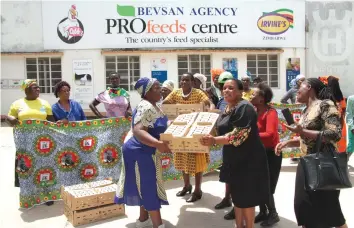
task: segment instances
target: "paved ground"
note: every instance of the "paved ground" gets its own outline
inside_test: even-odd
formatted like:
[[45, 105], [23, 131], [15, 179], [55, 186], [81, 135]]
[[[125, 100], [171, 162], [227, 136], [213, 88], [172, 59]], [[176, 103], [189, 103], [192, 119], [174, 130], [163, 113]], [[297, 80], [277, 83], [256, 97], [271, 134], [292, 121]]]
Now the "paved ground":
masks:
[[[12, 135], [12, 129], [7, 127], [0, 127], [0, 170], [1, 174], [0, 195], [0, 228], [48, 228], [67, 228], [72, 227], [63, 214], [63, 205], [60, 201], [49, 207], [44, 205], [28, 210], [23, 210], [18, 208], [19, 189], [13, 187], [15, 150]], [[162, 215], [167, 227], [191, 228], [229, 228], [234, 227], [234, 221], [223, 221], [223, 217], [227, 210], [214, 210], [214, 205], [220, 201], [224, 193], [224, 186], [218, 181], [218, 173], [211, 173], [205, 177], [202, 187], [204, 193], [202, 199], [194, 204], [187, 204], [184, 199], [175, 197], [176, 192], [181, 188], [183, 182], [179, 181], [167, 182], [166, 185], [170, 206], [164, 206], [162, 210]], [[283, 160], [283, 166], [275, 198], [278, 211], [281, 217], [281, 222], [276, 225], [277, 228], [293, 228], [297, 227], [293, 210], [294, 179], [295, 177], [295, 164], [290, 164], [289, 160]], [[127, 207], [126, 212], [127, 216], [103, 221], [81, 227], [121, 228], [126, 227], [133, 228], [135, 220], [138, 216], [138, 208], [134, 207]], [[341, 198], [342, 208], [346, 217], [349, 227], [354, 227], [354, 202], [353, 197], [354, 193], [354, 189], [341, 191]], [[350, 160], [352, 181], [354, 184], [354, 158]]]

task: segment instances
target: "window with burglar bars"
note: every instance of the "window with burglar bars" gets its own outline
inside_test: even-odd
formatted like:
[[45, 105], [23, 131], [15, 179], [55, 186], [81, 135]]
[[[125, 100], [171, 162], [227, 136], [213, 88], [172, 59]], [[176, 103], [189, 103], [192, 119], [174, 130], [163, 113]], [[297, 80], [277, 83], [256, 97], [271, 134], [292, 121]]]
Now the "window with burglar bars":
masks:
[[106, 56], [105, 58], [106, 74], [106, 85], [107, 87], [111, 86], [110, 83], [110, 79], [109, 77], [111, 72], [119, 72], [117, 73], [121, 76], [120, 79], [120, 86], [128, 91], [134, 90], [134, 86], [136, 82], [140, 77], [140, 57], [138, 56]]
[[265, 82], [267, 82], [270, 87], [274, 87], [278, 88], [279, 86], [279, 55], [277, 54], [248, 54], [247, 57], [247, 70], [251, 73], [252, 77], [252, 78], [259, 77]]
[[37, 82], [40, 88], [40, 93], [53, 93], [55, 84], [62, 80], [62, 74], [61, 57], [39, 57], [37, 58], [26, 58], [26, 73], [27, 79], [33, 79], [37, 80]]
[[181, 76], [185, 73], [190, 72], [194, 74], [196, 73], [200, 73], [206, 76], [207, 78], [207, 87], [210, 87], [211, 83], [211, 72], [210, 74], [211, 68], [211, 55], [178, 55], [178, 79], [180, 82]]

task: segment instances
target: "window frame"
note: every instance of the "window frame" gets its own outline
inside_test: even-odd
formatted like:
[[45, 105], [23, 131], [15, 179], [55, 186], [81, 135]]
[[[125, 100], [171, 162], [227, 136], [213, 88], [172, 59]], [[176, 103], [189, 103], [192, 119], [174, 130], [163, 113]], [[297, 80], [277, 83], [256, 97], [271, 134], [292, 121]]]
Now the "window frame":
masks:
[[[272, 88], [279, 89], [280, 87], [280, 54], [278, 53], [260, 53], [256, 52], [258, 53], [247, 53], [246, 58], [246, 68], [248, 72], [249, 70], [249, 68], [254, 68], [256, 69], [256, 73], [255, 75], [251, 73], [252, 75], [252, 76], [256, 77], [259, 76], [258, 71], [258, 67], [259, 61], [266, 61], [264, 60], [259, 60], [258, 57], [260, 55], [266, 55], [267, 57], [267, 61], [266, 59], [267, 65], [267, 84]], [[272, 68], [277, 68], [277, 86], [271, 86], [271, 76], [270, 69]], [[256, 66], [254, 67], [248, 67], [248, 61], [249, 63], [248, 56], [250, 55], [254, 55], [256, 56], [256, 60], [251, 60], [249, 61], [254, 61], [256, 62]], [[277, 67], [270, 67], [269, 61], [277, 61]], [[277, 60], [270, 60], [269, 56], [271, 55], [273, 56], [277, 56]]]
[[[62, 56], [25, 56], [24, 59], [25, 71], [25, 75], [26, 79], [30, 79], [28, 77], [28, 73], [34, 73], [34, 71], [28, 71], [27, 68], [28, 65], [35, 65], [36, 67], [36, 80], [38, 84], [41, 91], [40, 92], [41, 94], [50, 94], [54, 93], [54, 88], [55, 84], [53, 84], [53, 80], [52, 73], [56, 73], [60, 72], [60, 78], [54, 78], [56, 81], [56, 79], [62, 81], [63, 79], [63, 71]], [[49, 60], [48, 64], [49, 68], [49, 79], [50, 85], [45, 85], [43, 86], [40, 81], [39, 74], [41, 72], [45, 72], [39, 70], [39, 65], [44, 65], [39, 63], [38, 59], [42, 59], [40, 58], [48, 58]], [[52, 65], [60, 65], [61, 70], [59, 71], [53, 71], [52, 69]], [[36, 64], [27, 64], [27, 59], [36, 59]], [[60, 64], [52, 64], [52, 59], [60, 59]], [[50, 92], [46, 92], [41, 92], [43, 87], [45, 91], [49, 86]], [[48, 79], [44, 79], [42, 80], [46, 80]]]
[[[190, 72], [194, 73], [191, 70], [191, 63], [190, 56], [197, 55], [198, 55], [199, 59], [199, 72], [197, 73], [202, 73], [203, 75], [202, 69], [202, 65], [204, 64], [205, 66], [205, 60], [203, 64], [202, 60], [202, 56], [209, 56], [210, 58], [209, 63], [210, 61], [210, 69], [207, 75], [205, 74], [203, 74], [207, 77], [207, 81], [206, 84], [207, 88], [210, 87], [212, 82], [211, 83], [212, 77], [211, 79], [211, 74], [210, 70], [212, 69], [212, 53], [205, 53], [201, 54], [199, 53], [195, 54], [191, 53], [184, 53], [182, 54], [177, 54], [177, 69], [178, 77], [177, 75], [178, 82], [180, 81], [181, 75], [180, 76], [179, 71], [180, 69], [184, 69], [186, 68], [179, 68], [179, 60], [178, 60], [180, 56], [187, 56], [187, 66], [188, 68], [186, 72]], [[183, 62], [185, 62], [184, 60]], [[192, 62], [194, 62], [193, 60]], [[179, 85], [179, 83], [177, 84]]]
[[[107, 68], [107, 57], [113, 57], [115, 58], [114, 65], [115, 63], [115, 70], [110, 72], [118, 72], [118, 62], [118, 57], [127, 57], [128, 61], [127, 63], [128, 67], [126, 70], [128, 71], [128, 77], [127, 75], [128, 84], [123, 84], [123, 85], [128, 87], [127, 92], [134, 91], [134, 83], [133, 85], [130, 78], [135, 76], [130, 75], [131, 69], [132, 71], [139, 70], [140, 75], [137, 77], [141, 78], [141, 55], [125, 55], [119, 54], [121, 55], [116, 55], [112, 54], [114, 55], [105, 55], [104, 58], [104, 67], [105, 71], [104, 72], [105, 76], [104, 80], [106, 89], [109, 84], [107, 83], [107, 79], [109, 79], [109, 74], [107, 74], [108, 69]], [[139, 68], [133, 68], [133, 70], [130, 66], [131, 62], [130, 61], [130, 57], [137, 57], [138, 59]], [[108, 63], [112, 63], [114, 62], [108, 62]], [[122, 75], [121, 77], [121, 82], [122, 80]], [[137, 62], [132, 62], [135, 63]]]

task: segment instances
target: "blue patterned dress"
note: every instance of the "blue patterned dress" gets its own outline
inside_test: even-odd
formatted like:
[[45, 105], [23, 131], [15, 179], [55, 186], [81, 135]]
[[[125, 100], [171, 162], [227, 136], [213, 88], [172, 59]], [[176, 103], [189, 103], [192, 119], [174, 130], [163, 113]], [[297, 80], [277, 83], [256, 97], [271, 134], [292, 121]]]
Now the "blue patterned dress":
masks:
[[[148, 211], [160, 210], [161, 205], [168, 205], [166, 193], [163, 184], [161, 164], [158, 151], [154, 148], [143, 144], [133, 135], [123, 146], [123, 162], [115, 202], [119, 204], [125, 204], [129, 206], [143, 206]], [[167, 128], [167, 124], [168, 118], [163, 114], [161, 110], [157, 110], [151, 103], [145, 100], [142, 100], [134, 111], [132, 117], [132, 128], [139, 123], [148, 128], [148, 133], [158, 140], [160, 137], [160, 133], [163, 133]]]

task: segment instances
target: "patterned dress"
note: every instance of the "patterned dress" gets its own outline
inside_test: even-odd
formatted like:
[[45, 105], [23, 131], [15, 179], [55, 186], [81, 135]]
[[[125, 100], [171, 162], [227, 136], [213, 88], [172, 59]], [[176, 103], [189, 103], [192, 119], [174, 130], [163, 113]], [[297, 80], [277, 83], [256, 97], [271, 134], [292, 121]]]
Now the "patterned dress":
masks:
[[[186, 153], [174, 153], [174, 163], [177, 170], [183, 171], [188, 174], [192, 174], [193, 175], [197, 173], [204, 172], [207, 168], [210, 161], [209, 154], [201, 153], [202, 154]], [[190, 94], [187, 99], [182, 98], [183, 93], [182, 89], [178, 89], [174, 91], [166, 97], [165, 101], [167, 101], [172, 104], [198, 104], [209, 100], [208, 96], [202, 91], [198, 89], [193, 88]]]
[[125, 116], [126, 112], [128, 111], [129, 105], [129, 98], [128, 94], [121, 95], [111, 91], [113, 89], [109, 89], [97, 95], [96, 100], [104, 104], [106, 111], [106, 116], [109, 117], [116, 117]]
[[[161, 205], [168, 205], [166, 193], [163, 184], [161, 164], [159, 153], [155, 148], [145, 145], [134, 136], [132, 136], [123, 146], [123, 160], [120, 178], [118, 183], [118, 187], [115, 202], [119, 204], [125, 204], [131, 206], [143, 206], [148, 211], [160, 210]], [[167, 124], [168, 118], [163, 114], [161, 110], [157, 110], [151, 103], [145, 100], [142, 100], [134, 111], [132, 118], [132, 127], [139, 123], [148, 128], [148, 133], [158, 140], [161, 134], [167, 129]]]
[[[294, 206], [297, 221], [299, 226], [314, 227], [338, 227], [345, 224], [345, 220], [341, 210], [339, 199], [340, 190], [314, 191], [305, 191], [304, 185], [305, 181], [303, 170], [300, 162], [297, 169], [296, 178]], [[304, 129], [319, 131], [323, 132], [324, 141], [322, 145], [321, 151], [325, 151], [325, 148], [331, 147], [336, 148], [341, 136], [342, 127], [341, 129], [340, 115], [337, 108], [331, 100], [318, 100], [315, 104], [305, 109], [301, 118], [300, 123]], [[314, 148], [317, 140], [301, 137], [300, 146], [303, 154], [311, 153], [315, 153]]]

